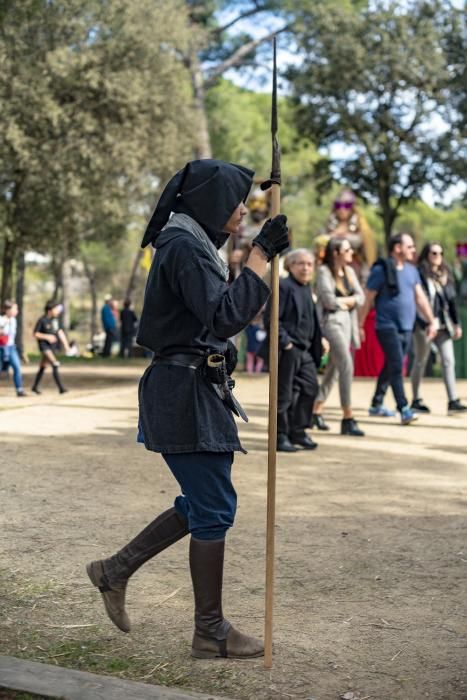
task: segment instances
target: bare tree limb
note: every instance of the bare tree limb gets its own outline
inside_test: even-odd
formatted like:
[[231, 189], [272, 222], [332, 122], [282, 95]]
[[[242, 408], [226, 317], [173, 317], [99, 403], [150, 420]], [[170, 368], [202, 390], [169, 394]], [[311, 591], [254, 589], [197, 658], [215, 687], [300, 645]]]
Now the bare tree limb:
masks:
[[256, 2], [254, 2], [254, 7], [240, 14], [236, 17], [224, 25], [219, 27], [214, 28], [210, 33], [215, 37], [219, 37], [224, 32], [228, 30], [238, 22], [242, 20], [264, 11], [267, 11], [268, 9], [266, 5], [260, 5]]
[[265, 42], [270, 40], [276, 35], [287, 30], [289, 26], [288, 24], [282, 28], [257, 39], [252, 40], [240, 47], [229, 57], [218, 65], [214, 67], [204, 81], [204, 85], [205, 89], [212, 87], [218, 78], [227, 70], [241, 64], [244, 58], [258, 46]]

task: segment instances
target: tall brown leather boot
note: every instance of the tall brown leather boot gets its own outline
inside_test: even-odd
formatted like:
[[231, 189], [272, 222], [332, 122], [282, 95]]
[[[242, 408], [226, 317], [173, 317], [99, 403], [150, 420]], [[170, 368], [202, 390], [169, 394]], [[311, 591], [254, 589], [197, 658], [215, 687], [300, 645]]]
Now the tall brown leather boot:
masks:
[[98, 587], [101, 593], [106, 611], [112, 622], [123, 632], [129, 632], [131, 627], [130, 621], [125, 609], [125, 593], [128, 580], [135, 571], [147, 561], [188, 534], [187, 522], [173, 507], [161, 514], [137, 535], [131, 542], [110, 558], [91, 562], [86, 567], [87, 573], [94, 586]]
[[260, 640], [246, 635], [238, 631], [223, 617], [222, 606], [222, 595], [223, 573], [225, 540], [198, 540], [192, 537], [190, 544], [190, 565], [195, 601], [195, 628], [192, 645], [192, 657], [207, 659], [214, 658], [232, 658], [241, 659], [258, 657], [264, 655], [264, 645]]

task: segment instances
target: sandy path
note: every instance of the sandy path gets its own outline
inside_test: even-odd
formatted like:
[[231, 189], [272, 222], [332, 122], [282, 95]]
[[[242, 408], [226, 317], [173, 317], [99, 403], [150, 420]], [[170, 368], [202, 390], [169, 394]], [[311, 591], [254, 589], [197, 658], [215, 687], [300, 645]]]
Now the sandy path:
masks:
[[[308, 698], [332, 700], [351, 690], [356, 698], [415, 700], [425, 697], [450, 700], [467, 699], [467, 613], [465, 609], [467, 445], [467, 417], [447, 417], [444, 391], [439, 381], [426, 382], [424, 398], [435, 411], [412, 427], [400, 427], [394, 419], [369, 419], [365, 413], [373, 382], [358, 381], [354, 392], [357, 415], [367, 435], [363, 440], [338, 436], [337, 395], [332, 393], [327, 414], [333, 431], [317, 435], [318, 451], [278, 456], [277, 547], [274, 669], [267, 673], [260, 662], [195, 662], [189, 658], [192, 604], [186, 559], [187, 539], [161, 555], [133, 577], [129, 590], [129, 609], [135, 629], [130, 636], [121, 635], [104, 617], [97, 597], [82, 573], [85, 561], [111, 552], [172, 501], [177, 489], [161, 458], [135, 444], [136, 382], [142, 368], [65, 367], [64, 377], [72, 391], [61, 397], [47, 384], [42, 396], [19, 400], [0, 385], [0, 545], [1, 589], [0, 652], [94, 670], [223, 694], [232, 698]], [[267, 377], [238, 380], [238, 395], [250, 413], [250, 424], [240, 426], [247, 455], [236, 458], [235, 481], [239, 497], [237, 522], [228, 539], [225, 597], [225, 613], [243, 629], [261, 636], [263, 624]], [[459, 382], [460, 395], [467, 398], [467, 382]]]

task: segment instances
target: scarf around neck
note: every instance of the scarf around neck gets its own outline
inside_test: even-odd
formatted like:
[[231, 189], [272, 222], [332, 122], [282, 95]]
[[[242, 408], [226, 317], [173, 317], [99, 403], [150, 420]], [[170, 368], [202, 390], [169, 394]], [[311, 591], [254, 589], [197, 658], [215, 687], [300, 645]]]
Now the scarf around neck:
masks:
[[173, 228], [180, 228], [192, 234], [201, 245], [204, 251], [216, 268], [221, 277], [227, 281], [229, 275], [228, 266], [222, 260], [215, 245], [210, 239], [204, 229], [191, 217], [183, 213], [173, 213], [169, 220], [162, 230]]

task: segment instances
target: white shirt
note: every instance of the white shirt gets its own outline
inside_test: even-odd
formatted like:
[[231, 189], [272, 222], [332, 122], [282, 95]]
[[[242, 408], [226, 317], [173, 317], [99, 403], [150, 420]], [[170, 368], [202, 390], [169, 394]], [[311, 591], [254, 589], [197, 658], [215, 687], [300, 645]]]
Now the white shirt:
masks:
[[0, 333], [3, 335], [8, 335], [8, 339], [7, 346], [11, 346], [15, 345], [16, 334], [17, 330], [17, 319], [14, 317], [9, 317], [5, 316], [0, 316]]

